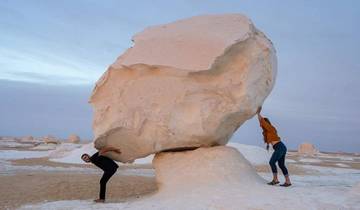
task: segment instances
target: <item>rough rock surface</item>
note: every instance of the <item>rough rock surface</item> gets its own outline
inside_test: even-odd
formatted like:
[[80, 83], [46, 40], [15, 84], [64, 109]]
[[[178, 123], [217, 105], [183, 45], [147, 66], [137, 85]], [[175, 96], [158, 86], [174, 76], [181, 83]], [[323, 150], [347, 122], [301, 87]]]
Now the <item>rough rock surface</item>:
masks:
[[43, 137], [43, 142], [47, 144], [58, 144], [59, 142], [56, 138], [56, 137], [49, 135]]
[[257, 183], [263, 184], [263, 180], [255, 171], [250, 164], [238, 150], [232, 147], [224, 146], [214, 146], [216, 147], [200, 148], [194, 150], [179, 152], [164, 152], [156, 154], [153, 163], [156, 173], [156, 178], [160, 193], [167, 193], [167, 191], [174, 191], [175, 188], [177, 192], [184, 190], [189, 192], [192, 189], [197, 189], [201, 187], [206, 187], [210, 184], [215, 185], [239, 184], [240, 183], [247, 186], [253, 186]]
[[73, 143], [79, 143], [80, 141], [80, 137], [79, 136], [75, 134], [71, 134], [70, 136], [69, 134], [68, 141], [68, 142]]
[[33, 141], [34, 139], [34, 137], [32, 136], [25, 136], [21, 138], [21, 141]]
[[34, 143], [41, 142], [41, 140], [33, 137], [34, 136], [25, 136], [21, 138], [20, 141], [20, 142], [25, 143]]
[[315, 146], [313, 144], [309, 143], [302, 143], [304, 144], [300, 144], [298, 148], [298, 153], [302, 155], [309, 155], [311, 156], [316, 154], [320, 152], [315, 148]]
[[273, 88], [277, 71], [275, 51], [271, 42], [264, 34], [257, 29], [247, 17], [237, 14], [228, 15], [212, 15], [200, 16], [178, 21], [168, 24], [148, 28], [133, 37], [135, 45], [118, 58], [109, 68], [99, 80], [94, 89], [90, 101], [94, 109], [93, 129], [95, 138], [95, 145], [97, 149], [107, 146], [119, 147], [122, 151], [121, 155], [109, 152], [108, 156], [122, 162], [127, 162], [156, 152], [185, 148], [225, 145], [237, 128], [248, 119], [252, 117]]

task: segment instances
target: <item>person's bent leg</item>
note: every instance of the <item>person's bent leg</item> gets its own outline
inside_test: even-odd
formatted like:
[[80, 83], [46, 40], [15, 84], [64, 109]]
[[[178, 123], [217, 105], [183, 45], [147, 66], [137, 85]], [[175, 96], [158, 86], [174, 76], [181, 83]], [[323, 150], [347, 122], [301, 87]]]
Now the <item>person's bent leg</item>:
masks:
[[278, 161], [279, 168], [280, 168], [282, 172], [285, 177], [288, 176], [288, 171], [285, 165], [285, 153]]
[[116, 170], [114, 171], [105, 171], [100, 181], [100, 190], [99, 197], [101, 200], [105, 200], [106, 190], [106, 185], [108, 181], [111, 177], [116, 171]]
[[285, 165], [285, 158], [286, 154], [285, 154], [279, 159], [278, 164], [279, 166], [282, 171], [283, 174], [285, 178], [285, 185], [291, 185], [291, 181], [290, 180], [288, 171], [286, 166]]
[[285, 178], [285, 183], [280, 185], [286, 187], [291, 186], [291, 182], [290, 180], [288, 171], [286, 166], [285, 165], [285, 160], [286, 154], [287, 148], [286, 150], [285, 144], [282, 149], [281, 147], [282, 155], [278, 161], [278, 164]]
[[278, 160], [278, 152], [276, 151], [275, 150], [269, 162], [269, 164], [271, 168], [273, 175], [273, 179], [271, 183], [273, 184], [278, 183], [277, 170], [276, 163]]

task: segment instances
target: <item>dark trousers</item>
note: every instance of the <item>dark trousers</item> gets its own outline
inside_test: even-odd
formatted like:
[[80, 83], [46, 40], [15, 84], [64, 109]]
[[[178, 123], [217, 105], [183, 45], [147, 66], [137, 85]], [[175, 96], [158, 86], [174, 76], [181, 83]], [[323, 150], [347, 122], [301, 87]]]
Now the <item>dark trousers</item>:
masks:
[[116, 170], [115, 168], [115, 170], [105, 171], [104, 172], [104, 173], [100, 181], [100, 192], [99, 197], [100, 199], [104, 199], [105, 200], [106, 189], [106, 185], [109, 179], [115, 174]]
[[274, 152], [269, 162], [272, 171], [275, 175], [277, 172], [276, 162], [278, 162], [278, 164], [284, 176], [286, 176], [288, 175], [288, 171], [285, 165], [285, 158], [287, 150], [286, 146], [281, 142], [279, 142], [274, 145], [273, 144]]

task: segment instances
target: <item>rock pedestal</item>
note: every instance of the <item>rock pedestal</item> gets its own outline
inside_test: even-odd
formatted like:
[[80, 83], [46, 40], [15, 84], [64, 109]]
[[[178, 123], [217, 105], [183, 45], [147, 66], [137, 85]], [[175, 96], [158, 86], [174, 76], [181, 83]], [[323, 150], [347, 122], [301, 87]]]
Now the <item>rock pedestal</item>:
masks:
[[201, 192], [207, 191], [203, 188], [214, 189], [220, 189], [227, 186], [238, 185], [242, 185], [243, 188], [250, 187], [254, 187], [258, 184], [263, 185], [264, 183], [263, 179], [259, 176], [250, 164], [238, 150], [232, 147], [224, 146], [214, 146], [216, 147], [200, 148], [195, 150], [179, 152], [164, 152], [156, 154], [153, 160], [153, 165], [155, 169], [156, 177], [159, 188], [159, 193], [180, 193], [191, 192], [195, 189], [203, 191]]

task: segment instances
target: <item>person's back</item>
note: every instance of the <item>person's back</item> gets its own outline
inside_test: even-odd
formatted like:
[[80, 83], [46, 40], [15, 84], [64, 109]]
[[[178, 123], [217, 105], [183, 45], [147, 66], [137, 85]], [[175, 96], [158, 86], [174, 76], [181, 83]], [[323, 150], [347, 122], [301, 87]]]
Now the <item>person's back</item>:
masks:
[[101, 155], [100, 156], [98, 151], [97, 153], [96, 153], [90, 157], [90, 161], [98, 167], [102, 169], [104, 171], [112, 171], [117, 169], [118, 167], [118, 165], [111, 159], [105, 156]]
[[279, 136], [278, 136], [276, 128], [273, 126], [271, 124], [268, 120], [265, 120], [268, 118], [262, 118], [264, 117], [259, 116], [260, 127], [261, 126], [263, 130], [264, 141], [269, 144], [274, 144], [281, 140]]
[[88, 154], [83, 154], [80, 158], [86, 162], [90, 162], [100, 168], [104, 171], [104, 173], [100, 181], [100, 188], [99, 199], [95, 200], [95, 202], [105, 202], [106, 186], [107, 183], [110, 178], [114, 175], [116, 171], [119, 166], [111, 159], [105, 156], [103, 156], [104, 153], [112, 151], [115, 152], [120, 153], [122, 152], [118, 149], [110, 147], [106, 148], [104, 148], [90, 157]]

